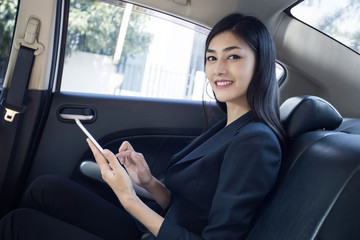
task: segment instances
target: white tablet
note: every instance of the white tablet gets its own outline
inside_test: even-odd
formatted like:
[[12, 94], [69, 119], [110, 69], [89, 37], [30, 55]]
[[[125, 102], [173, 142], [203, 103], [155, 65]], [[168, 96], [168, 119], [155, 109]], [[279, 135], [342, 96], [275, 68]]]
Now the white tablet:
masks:
[[94, 138], [87, 130], [82, 124], [78, 118], [75, 118], [75, 121], [76, 123], [80, 128], [86, 135], [94, 144], [102, 154], [103, 150], [104, 151], [102, 147], [99, 144]]

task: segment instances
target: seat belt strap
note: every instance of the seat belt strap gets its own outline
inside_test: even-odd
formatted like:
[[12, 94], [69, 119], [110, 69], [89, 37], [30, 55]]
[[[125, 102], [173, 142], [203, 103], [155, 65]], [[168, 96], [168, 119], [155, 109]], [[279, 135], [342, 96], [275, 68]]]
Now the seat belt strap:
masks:
[[34, 50], [26, 47], [20, 47], [15, 65], [12, 79], [8, 93], [6, 99], [2, 99], [1, 105], [6, 109], [5, 115], [3, 119], [9, 122], [13, 122], [15, 115], [21, 113], [25, 112], [25, 107], [23, 104], [24, 95], [28, 85], [34, 60]]
[[8, 93], [6, 98], [2, 99], [1, 106], [5, 108], [5, 114], [4, 119], [8, 122], [13, 122], [16, 115], [25, 112], [25, 105], [23, 105], [24, 97], [26, 89], [27, 89], [34, 61], [36, 55], [40, 54], [44, 48], [42, 45], [37, 42], [37, 36], [39, 31], [40, 25], [40, 20], [34, 18], [30, 18], [27, 25], [24, 39], [17, 39], [15, 44], [15, 48], [19, 50], [13, 73], [12, 79], [10, 85]]

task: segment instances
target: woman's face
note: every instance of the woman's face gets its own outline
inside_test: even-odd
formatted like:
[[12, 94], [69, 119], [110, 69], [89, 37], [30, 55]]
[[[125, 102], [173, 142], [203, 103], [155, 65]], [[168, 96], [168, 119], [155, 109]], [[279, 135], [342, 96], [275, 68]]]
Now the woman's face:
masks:
[[226, 31], [217, 35], [210, 41], [208, 49], [206, 53], [206, 60], [205, 69], [207, 77], [218, 101], [239, 105], [242, 107], [248, 107], [247, 94], [248, 87], [254, 73], [256, 61], [255, 53], [242, 39], [237, 37], [231, 31]]

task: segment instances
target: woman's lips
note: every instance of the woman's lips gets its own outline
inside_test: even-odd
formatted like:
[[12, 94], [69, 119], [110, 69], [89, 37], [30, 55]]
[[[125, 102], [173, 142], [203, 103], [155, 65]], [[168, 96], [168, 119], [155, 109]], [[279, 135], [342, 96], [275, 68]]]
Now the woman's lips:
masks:
[[229, 80], [217, 80], [214, 82], [216, 87], [219, 88], [226, 88], [232, 85], [234, 82]]

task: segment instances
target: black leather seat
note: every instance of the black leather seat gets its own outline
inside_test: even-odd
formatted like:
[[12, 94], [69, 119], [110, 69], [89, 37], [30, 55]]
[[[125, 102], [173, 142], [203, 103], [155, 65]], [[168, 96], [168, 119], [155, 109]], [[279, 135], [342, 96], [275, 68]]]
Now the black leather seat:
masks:
[[351, 134], [360, 134], [360, 119], [350, 118], [346, 118], [348, 119], [344, 119], [342, 123], [336, 130], [337, 131], [343, 132]]
[[327, 102], [323, 99], [311, 96], [303, 96], [290, 99], [281, 106], [281, 116], [291, 142], [284, 155], [283, 162], [278, 184], [262, 210], [248, 238], [252, 240], [289, 240], [298, 239], [345, 240], [360, 239], [360, 190], [360, 135], [335, 131], [342, 121], [340, 114]]

